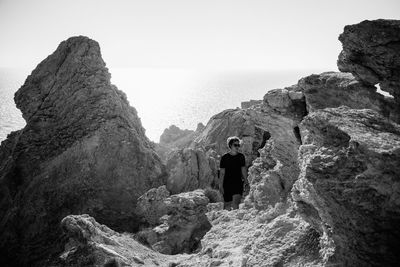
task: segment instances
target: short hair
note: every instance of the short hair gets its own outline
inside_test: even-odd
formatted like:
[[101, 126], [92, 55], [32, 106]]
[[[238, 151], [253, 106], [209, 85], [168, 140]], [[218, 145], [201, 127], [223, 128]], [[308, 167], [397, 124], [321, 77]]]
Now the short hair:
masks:
[[236, 136], [230, 136], [232, 137], [228, 137], [227, 140], [227, 145], [230, 149], [232, 145], [232, 144], [237, 141], [238, 142], [240, 143], [241, 140]]

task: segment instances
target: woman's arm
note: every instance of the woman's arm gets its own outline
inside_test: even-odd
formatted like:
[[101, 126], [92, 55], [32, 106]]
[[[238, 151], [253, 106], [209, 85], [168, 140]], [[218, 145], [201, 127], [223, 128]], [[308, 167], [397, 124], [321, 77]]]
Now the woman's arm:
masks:
[[249, 182], [247, 180], [247, 170], [246, 166], [242, 166], [241, 169], [242, 177], [245, 183]]
[[222, 194], [224, 194], [223, 184], [224, 180], [225, 172], [225, 168], [220, 168], [219, 179], [220, 183], [219, 187]]

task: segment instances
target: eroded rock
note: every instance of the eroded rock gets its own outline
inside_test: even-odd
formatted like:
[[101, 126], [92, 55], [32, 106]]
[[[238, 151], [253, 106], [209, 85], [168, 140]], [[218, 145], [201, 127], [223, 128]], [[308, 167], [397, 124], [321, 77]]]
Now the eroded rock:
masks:
[[164, 185], [157, 188], [153, 188], [148, 191], [138, 198], [136, 212], [139, 216], [143, 217], [144, 223], [146, 225], [154, 226], [160, 223], [159, 220], [161, 217], [167, 213], [166, 205], [164, 202], [166, 198], [170, 196], [170, 192], [167, 189], [165, 185]]
[[398, 104], [400, 103], [400, 20], [386, 20], [380, 19], [371, 21], [366, 20], [357, 24], [345, 26], [344, 31], [339, 38], [343, 45], [343, 51], [339, 54], [338, 67], [340, 71], [353, 73], [355, 77], [364, 83], [371, 85], [379, 83], [382, 90], [388, 92], [394, 97]]
[[169, 128], [165, 129], [161, 136], [160, 137], [160, 144], [169, 144], [183, 138], [188, 136], [189, 135], [194, 133], [194, 131], [186, 129], [184, 130], [182, 130], [178, 127], [174, 125], [171, 125]]
[[301, 218], [295, 215], [293, 211], [289, 207], [290, 203], [281, 203], [268, 210], [244, 209], [240, 209], [232, 211], [222, 210], [212, 210], [207, 214], [212, 225], [211, 229], [204, 237], [201, 242], [203, 247], [200, 252], [185, 259], [179, 262], [179, 266], [183, 267], [196, 266], [204, 267], [207, 266], [244, 266], [254, 267], [259, 266], [323, 266], [322, 258], [319, 255], [319, 234], [307, 223]]
[[65, 216], [72, 213], [88, 213], [99, 221], [119, 230], [134, 231], [138, 225], [138, 220], [134, 210], [136, 199], [148, 189], [165, 184], [166, 180], [165, 166], [162, 165], [145, 134], [139, 118], [134, 108], [130, 107], [125, 95], [110, 83], [110, 75], [101, 56], [99, 44], [86, 37], [80, 36], [71, 38], [61, 43], [55, 52], [39, 64], [15, 95], [15, 101], [27, 123], [24, 129], [14, 133], [0, 146], [0, 188], [2, 196], [0, 202], [0, 242], [1, 260], [20, 265], [31, 265], [58, 253], [63, 245], [54, 245], [60, 234], [58, 223]]
[[211, 154], [211, 152], [207, 153], [200, 149], [185, 148], [181, 150], [176, 150], [170, 153], [167, 162], [167, 168], [169, 175], [167, 182], [167, 189], [173, 194], [190, 191], [200, 188], [214, 187], [218, 187], [217, 160]]
[[314, 74], [301, 79], [298, 84], [298, 86], [303, 92], [306, 99], [308, 112], [312, 112], [321, 109], [338, 107], [344, 105], [356, 109], [363, 109], [365, 108], [372, 109], [379, 112], [384, 115], [388, 116], [389, 110], [384, 99], [384, 96], [376, 92], [375, 86], [371, 85], [366, 85], [361, 82], [357, 81], [351, 73], [329, 72], [318, 74], [319, 75]]
[[253, 159], [257, 158], [258, 149], [262, 147], [263, 143], [264, 132], [262, 128], [257, 127], [256, 123], [251, 113], [246, 109], [229, 109], [213, 116], [209, 121], [206, 126], [197, 138], [196, 138], [191, 146], [193, 148], [200, 147], [208, 151], [211, 149], [215, 151], [217, 155], [221, 156], [229, 150], [226, 143], [227, 138], [231, 136], [237, 136], [242, 140], [241, 151], [245, 156], [247, 166], [250, 166]]
[[62, 220], [61, 225], [64, 233], [69, 239], [64, 251], [57, 260], [55, 260], [49, 265], [54, 266], [147, 266], [168, 266], [180, 258], [184, 258], [184, 256], [171, 258], [171, 256], [160, 254], [142, 245], [135, 240], [128, 234], [121, 234], [116, 232], [104, 225], [99, 224], [95, 219], [86, 214], [81, 215], [69, 215]]
[[300, 127], [304, 142], [300, 149], [300, 159], [301, 173], [293, 189], [293, 196], [296, 201], [300, 212], [304, 218], [323, 234], [321, 241], [325, 258], [329, 263], [350, 266], [394, 266], [400, 260], [396, 249], [400, 244], [400, 232], [397, 226], [400, 222], [400, 126], [387, 120], [376, 112], [368, 109], [358, 110], [341, 107], [333, 109], [329, 108], [309, 114], [303, 121]]
[[165, 206], [166, 215], [160, 218], [161, 224], [151, 229], [141, 231], [138, 235], [143, 239], [155, 250], [164, 254], [191, 253], [195, 251], [198, 247], [201, 239], [211, 227], [205, 214], [207, 211], [207, 205], [210, 201], [205, 195], [203, 190], [194, 190], [196, 191], [182, 193], [165, 198], [163, 205]]
[[176, 126], [172, 125], [168, 128], [164, 130], [163, 134], [160, 137], [160, 142], [157, 144], [155, 144], [156, 151], [165, 164], [170, 156], [169, 154], [176, 150], [181, 150], [189, 147], [193, 141], [201, 132], [205, 127], [202, 123], [198, 123], [197, 127], [195, 131], [191, 130], [186, 130], [188, 129], [183, 130]]

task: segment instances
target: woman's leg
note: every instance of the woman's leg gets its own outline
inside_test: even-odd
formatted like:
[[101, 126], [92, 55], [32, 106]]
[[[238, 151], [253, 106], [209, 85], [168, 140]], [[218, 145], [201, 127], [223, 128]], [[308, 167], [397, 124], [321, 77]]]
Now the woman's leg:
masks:
[[232, 208], [232, 201], [228, 202], [224, 202], [224, 209], [227, 210], [231, 210]]
[[232, 200], [232, 205], [233, 209], [238, 209], [239, 207], [239, 205], [241, 201], [242, 195], [238, 194], [236, 194], [232, 196], [233, 202]]

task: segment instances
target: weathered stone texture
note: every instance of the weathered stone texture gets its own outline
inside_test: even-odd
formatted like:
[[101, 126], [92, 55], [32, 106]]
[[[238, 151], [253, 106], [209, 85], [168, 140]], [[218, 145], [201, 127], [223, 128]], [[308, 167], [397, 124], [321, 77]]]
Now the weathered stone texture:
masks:
[[99, 224], [95, 219], [86, 214], [81, 215], [70, 215], [64, 218], [61, 223], [61, 227], [64, 233], [69, 239], [64, 251], [59, 258], [49, 263], [49, 266], [58, 267], [81, 266], [94, 266], [98, 267], [109, 266], [170, 266], [180, 258], [184, 257], [164, 255], [144, 246], [135, 240], [128, 234], [121, 234], [116, 232], [104, 225]]
[[400, 102], [400, 20], [385, 20], [381, 19], [370, 21], [367, 20], [357, 24], [345, 26], [343, 33], [338, 37], [343, 45], [343, 51], [339, 54], [338, 65], [340, 71], [353, 73], [355, 77], [364, 83], [372, 85], [379, 83], [382, 90], [391, 93], [399, 104]]
[[304, 142], [300, 149], [300, 160], [301, 172], [293, 190], [293, 196], [297, 203], [299, 210], [310, 223], [324, 235], [322, 242], [326, 252], [325, 258], [329, 262], [349, 266], [393, 266], [400, 260], [397, 250], [399, 246], [400, 234], [398, 227], [400, 220], [400, 126], [389, 121], [374, 111], [366, 109], [358, 110], [343, 107], [332, 109], [326, 109], [314, 112], [305, 118], [300, 126]]
[[125, 95], [110, 83], [110, 75], [101, 56], [98, 43], [86, 37], [79, 36], [71, 38], [61, 43], [55, 52], [38, 65], [15, 95], [15, 101], [27, 123], [25, 128], [11, 135], [0, 148], [0, 188], [2, 195], [0, 202], [0, 240], [1, 261], [18, 261], [20, 265], [30, 265], [51, 256], [53, 252], [58, 252], [60, 248], [52, 243], [61, 236], [58, 224], [61, 219], [70, 213], [88, 213], [99, 221], [120, 230], [134, 230], [138, 225], [137, 217], [133, 212], [137, 198], [150, 188], [165, 184], [166, 180], [165, 168], [146, 137], [135, 109], [129, 106]]
[[181, 150], [176, 150], [171, 152], [167, 160], [167, 168], [169, 175], [167, 181], [167, 189], [173, 194], [190, 191], [200, 188], [214, 187], [213, 188], [218, 187], [217, 172], [217, 160], [209, 154], [200, 149], [185, 148]]
[[[164, 254], [191, 253], [195, 251], [198, 247], [201, 239], [211, 227], [205, 214], [207, 211], [207, 205], [209, 201], [203, 190], [194, 190], [196, 191], [181, 193], [165, 198], [162, 205], [165, 207], [165, 215], [160, 218], [160, 224], [157, 226], [151, 229], [144, 230], [138, 233], [138, 236], [143, 239], [155, 250]], [[158, 203], [154, 203], [154, 205], [158, 205]]]

